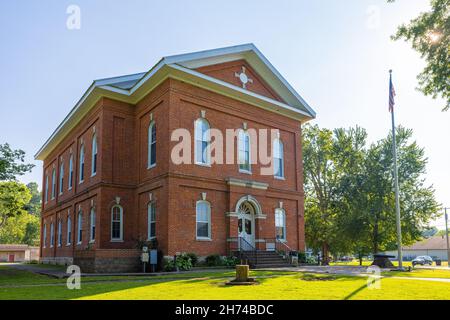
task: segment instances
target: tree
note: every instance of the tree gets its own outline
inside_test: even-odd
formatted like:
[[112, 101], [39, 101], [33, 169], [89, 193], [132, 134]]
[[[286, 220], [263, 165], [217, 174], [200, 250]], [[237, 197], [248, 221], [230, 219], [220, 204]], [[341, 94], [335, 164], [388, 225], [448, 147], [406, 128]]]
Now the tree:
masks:
[[32, 182], [28, 184], [27, 185], [27, 189], [28, 188], [31, 194], [31, 198], [28, 204], [25, 205], [25, 209], [28, 213], [36, 216], [40, 216], [41, 210], [41, 194], [38, 189], [38, 185], [36, 182]]
[[[354, 188], [348, 195], [352, 195], [351, 204], [349, 211], [348, 224], [344, 224], [348, 235], [359, 249], [373, 253], [397, 248], [397, 240], [394, 185], [393, 172], [392, 137], [390, 133], [386, 138], [370, 146], [366, 154], [363, 170]], [[424, 150], [415, 143], [410, 141], [412, 137], [412, 131], [398, 126], [397, 135], [400, 200], [402, 235], [403, 244], [408, 245], [413, 243], [421, 238], [423, 230], [427, 227], [430, 221], [438, 216], [439, 206], [434, 197], [434, 190], [430, 187], [425, 186], [423, 176], [426, 172], [426, 166], [427, 160], [424, 155]]]
[[31, 164], [24, 164], [25, 151], [21, 150], [13, 150], [8, 143], [1, 145], [0, 143], [0, 181], [15, 180], [17, 175], [22, 175], [27, 172], [32, 171], [30, 170], [35, 166]]
[[342, 188], [349, 180], [350, 173], [357, 171], [363, 158], [362, 154], [366, 136], [366, 131], [358, 127], [354, 129], [337, 129], [333, 132], [327, 129], [321, 129], [317, 126], [306, 125], [303, 129], [303, 148], [305, 192], [306, 196], [305, 207], [305, 220], [306, 236], [308, 245], [317, 251], [321, 250], [325, 265], [330, 251], [333, 253], [342, 252], [350, 248], [349, 242], [340, 234], [338, 225], [339, 217], [342, 213]]
[[7, 223], [8, 219], [14, 218], [22, 214], [26, 213], [25, 206], [29, 202], [31, 198], [31, 194], [28, 188], [23, 184], [13, 181], [8, 182], [0, 182], [0, 229]]
[[30, 214], [25, 213], [14, 217], [9, 219], [1, 229], [0, 227], [0, 243], [7, 244], [20, 244], [35, 245], [39, 242], [40, 236], [40, 218]]
[[[404, 39], [409, 42], [416, 51], [419, 52], [426, 62], [426, 67], [418, 76], [419, 84], [419, 88], [425, 95], [429, 95], [436, 99], [440, 95], [446, 102], [444, 110], [450, 109], [450, 19], [450, 0], [431, 0], [431, 11], [420, 14], [418, 17], [410, 21], [409, 25], [401, 25], [398, 29], [397, 33], [392, 37], [395, 40]], [[389, 0], [388, 2], [393, 2], [393, 0]]]
[[[381, 251], [395, 249], [397, 236], [393, 169], [392, 138], [391, 134], [376, 143], [366, 146], [367, 131], [358, 127], [354, 128], [330, 130], [308, 125], [303, 128], [305, 199], [305, 227], [307, 244], [316, 251], [322, 251], [323, 257], [327, 258], [329, 252], [336, 255], [340, 253], [356, 253], [362, 262], [362, 256]], [[409, 245], [422, 237], [422, 233], [432, 219], [438, 216], [439, 206], [435, 199], [433, 187], [425, 186], [424, 176], [427, 162], [422, 148], [412, 141], [412, 130], [397, 127], [397, 139], [399, 174], [400, 200], [403, 243]]]

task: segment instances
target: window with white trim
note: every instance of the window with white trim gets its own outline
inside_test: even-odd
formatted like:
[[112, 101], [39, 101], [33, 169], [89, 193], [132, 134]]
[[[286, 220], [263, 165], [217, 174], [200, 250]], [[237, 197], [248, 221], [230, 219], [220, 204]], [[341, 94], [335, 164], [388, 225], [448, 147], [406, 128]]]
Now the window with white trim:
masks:
[[69, 160], [69, 173], [68, 186], [68, 190], [71, 190], [73, 185], [73, 173], [74, 175], [73, 166], [73, 154], [71, 154]]
[[67, 245], [70, 245], [72, 241], [72, 221], [70, 215], [68, 215], [67, 222]]
[[51, 228], [50, 231], [50, 247], [53, 247], [54, 245], [54, 225], [52, 221], [50, 228]]
[[240, 129], [239, 133], [238, 150], [239, 148], [238, 156], [239, 170], [240, 172], [251, 173], [251, 166], [250, 161], [251, 157], [250, 150], [250, 136], [248, 132]]
[[116, 205], [112, 207], [111, 212], [111, 240], [116, 241], [122, 241], [123, 239], [123, 209], [120, 205]]
[[152, 121], [149, 126], [148, 131], [148, 168], [153, 168], [156, 164], [156, 126], [155, 121]]
[[274, 172], [274, 176], [278, 178], [284, 178], [284, 148], [283, 144], [281, 140], [277, 138], [277, 139], [274, 140], [273, 149]]
[[91, 242], [95, 241], [96, 227], [96, 213], [94, 208], [91, 208], [90, 217], [90, 240]]
[[286, 240], [286, 217], [285, 212], [283, 209], [277, 208], [275, 211], [275, 223], [276, 235], [276, 239], [281, 240]]
[[44, 224], [43, 229], [43, 247], [46, 248], [47, 240], [47, 226], [48, 225]]
[[55, 167], [52, 171], [52, 189], [51, 198], [52, 200], [55, 199], [56, 191], [56, 171]]
[[83, 143], [80, 148], [80, 156], [79, 167], [80, 165], [79, 172], [79, 183], [82, 183], [84, 180], [85, 161], [85, 151]]
[[202, 201], [197, 201], [196, 206], [196, 235], [197, 239], [211, 239], [211, 207], [209, 202], [201, 200]]
[[78, 213], [77, 220], [77, 244], [81, 244], [82, 243], [83, 235], [83, 214], [81, 209]]
[[63, 194], [64, 178], [64, 164], [63, 161], [60, 165], [59, 180], [59, 194]]
[[210, 127], [208, 121], [202, 118], [200, 118], [195, 121], [195, 160], [196, 164], [206, 165], [210, 165], [210, 145], [211, 141], [210, 132]]
[[97, 159], [98, 151], [97, 136], [98, 135], [94, 134], [92, 140], [92, 150], [91, 169], [91, 176], [95, 176], [97, 172]]
[[62, 243], [62, 223], [61, 219], [59, 219], [58, 224], [58, 231], [57, 235], [58, 239], [58, 247], [61, 247]]
[[45, 203], [49, 202], [48, 201], [48, 197], [49, 181], [49, 177], [46, 173], [45, 186]]
[[153, 201], [148, 204], [148, 240], [152, 240], [152, 239], [156, 238], [156, 205], [154, 201]]

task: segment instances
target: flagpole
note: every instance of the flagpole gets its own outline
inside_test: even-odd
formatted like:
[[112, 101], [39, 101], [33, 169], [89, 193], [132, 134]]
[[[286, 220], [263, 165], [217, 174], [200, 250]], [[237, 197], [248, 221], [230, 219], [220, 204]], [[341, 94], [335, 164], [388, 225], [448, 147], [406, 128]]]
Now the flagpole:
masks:
[[[397, 162], [397, 153], [396, 138], [395, 121], [395, 117], [394, 113], [395, 108], [392, 108], [391, 112], [392, 126], [392, 138], [393, 152], [394, 170], [395, 192], [395, 197], [396, 219], [397, 235], [398, 257], [399, 269], [403, 269], [402, 243], [401, 226], [400, 204], [399, 197], [398, 169]], [[392, 86], [392, 70], [389, 70], [390, 76], [390, 86]]]

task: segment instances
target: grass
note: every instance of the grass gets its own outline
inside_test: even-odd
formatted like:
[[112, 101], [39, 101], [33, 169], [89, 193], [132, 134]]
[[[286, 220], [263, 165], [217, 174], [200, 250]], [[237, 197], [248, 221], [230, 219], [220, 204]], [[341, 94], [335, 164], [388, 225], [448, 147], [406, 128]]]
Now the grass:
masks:
[[[450, 283], [406, 279], [388, 278], [381, 279], [381, 290], [370, 290], [367, 286], [367, 279], [363, 277], [356, 277], [337, 275], [323, 275], [307, 273], [264, 271], [257, 271], [251, 272], [252, 276], [257, 277], [259, 284], [255, 286], [225, 286], [225, 281], [232, 279], [233, 272], [216, 271], [177, 274], [154, 277], [98, 277], [82, 278], [81, 290], [68, 290], [65, 285], [65, 280], [54, 279], [24, 271], [20, 271], [4, 266], [0, 266], [0, 299], [150, 299], [154, 300], [163, 299], [184, 299], [188, 300], [201, 299], [226, 300], [233, 299], [278, 299], [282, 300], [317, 299], [450, 299]], [[26, 285], [33, 284], [33, 286], [15, 287], [6, 287], [6, 285]], [[429, 270], [420, 270], [419, 274]]]
[[[352, 261], [348, 262], [344, 262], [338, 261], [340, 262], [333, 262], [329, 264], [332, 266], [359, 266], [359, 260], [354, 260]], [[362, 262], [362, 266], [369, 266], [371, 265], [373, 260], [363, 260]], [[403, 261], [403, 266], [406, 267], [412, 267], [412, 262], [410, 261]], [[442, 261], [442, 266], [448, 267], [448, 262], [446, 261]], [[392, 262], [394, 266], [398, 266], [398, 261], [392, 261]]]

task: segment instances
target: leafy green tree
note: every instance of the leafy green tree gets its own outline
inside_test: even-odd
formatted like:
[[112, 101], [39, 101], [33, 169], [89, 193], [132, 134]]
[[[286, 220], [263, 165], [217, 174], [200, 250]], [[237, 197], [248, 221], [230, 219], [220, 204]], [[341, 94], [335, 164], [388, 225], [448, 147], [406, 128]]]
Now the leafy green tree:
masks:
[[[388, 137], [370, 146], [366, 154], [364, 169], [354, 185], [354, 189], [348, 194], [347, 198], [352, 195], [351, 205], [348, 211], [347, 224], [343, 223], [346, 233], [355, 244], [355, 251], [376, 253], [397, 248], [396, 227], [395, 198], [393, 175], [392, 137], [390, 133]], [[426, 165], [427, 161], [424, 155], [424, 150], [418, 146], [415, 142], [411, 142], [412, 131], [398, 126], [397, 131], [398, 163], [402, 236], [403, 244], [407, 245], [411, 244], [422, 237], [422, 233], [432, 219], [438, 218], [439, 206], [434, 197], [434, 190], [430, 187], [425, 186], [423, 177], [426, 172]]]
[[9, 219], [19, 216], [26, 213], [25, 207], [31, 199], [31, 194], [28, 188], [23, 184], [13, 181], [8, 182], [0, 182], [0, 229], [6, 224]]
[[[425, 95], [429, 95], [435, 98], [441, 96], [446, 102], [444, 110], [450, 109], [450, 8], [450, 0], [431, 0], [431, 11], [423, 13], [406, 25], [401, 25], [398, 29], [397, 33], [392, 38], [396, 40], [403, 39], [411, 43], [412, 47], [426, 60], [426, 67], [418, 76], [419, 84], [419, 88]], [[388, 2], [393, 2], [393, 0], [389, 0]]]
[[27, 184], [27, 188], [28, 188], [31, 194], [31, 198], [28, 204], [26, 206], [25, 204], [25, 209], [28, 213], [36, 216], [40, 216], [41, 210], [41, 194], [38, 189], [38, 185], [36, 182], [32, 182]]
[[365, 144], [366, 132], [359, 127], [347, 130], [337, 128], [334, 132], [327, 129], [320, 129], [317, 125], [313, 126], [306, 125], [303, 129], [303, 148], [305, 192], [306, 196], [305, 207], [305, 224], [307, 241], [308, 245], [317, 251], [321, 250], [325, 265], [328, 261], [329, 253], [344, 252], [350, 248], [349, 242], [341, 234], [339, 230], [339, 216], [342, 212], [342, 189], [345, 184], [350, 182], [349, 174], [357, 171], [363, 158], [363, 148]]
[[21, 150], [13, 150], [8, 143], [0, 144], [0, 181], [15, 180], [17, 175], [22, 175], [27, 172], [32, 171], [30, 170], [35, 166], [31, 164], [24, 164], [25, 151]]
[[35, 245], [39, 242], [40, 234], [40, 218], [30, 214], [25, 213], [14, 217], [7, 220], [5, 224], [0, 230], [0, 243], [7, 244], [22, 244]]

